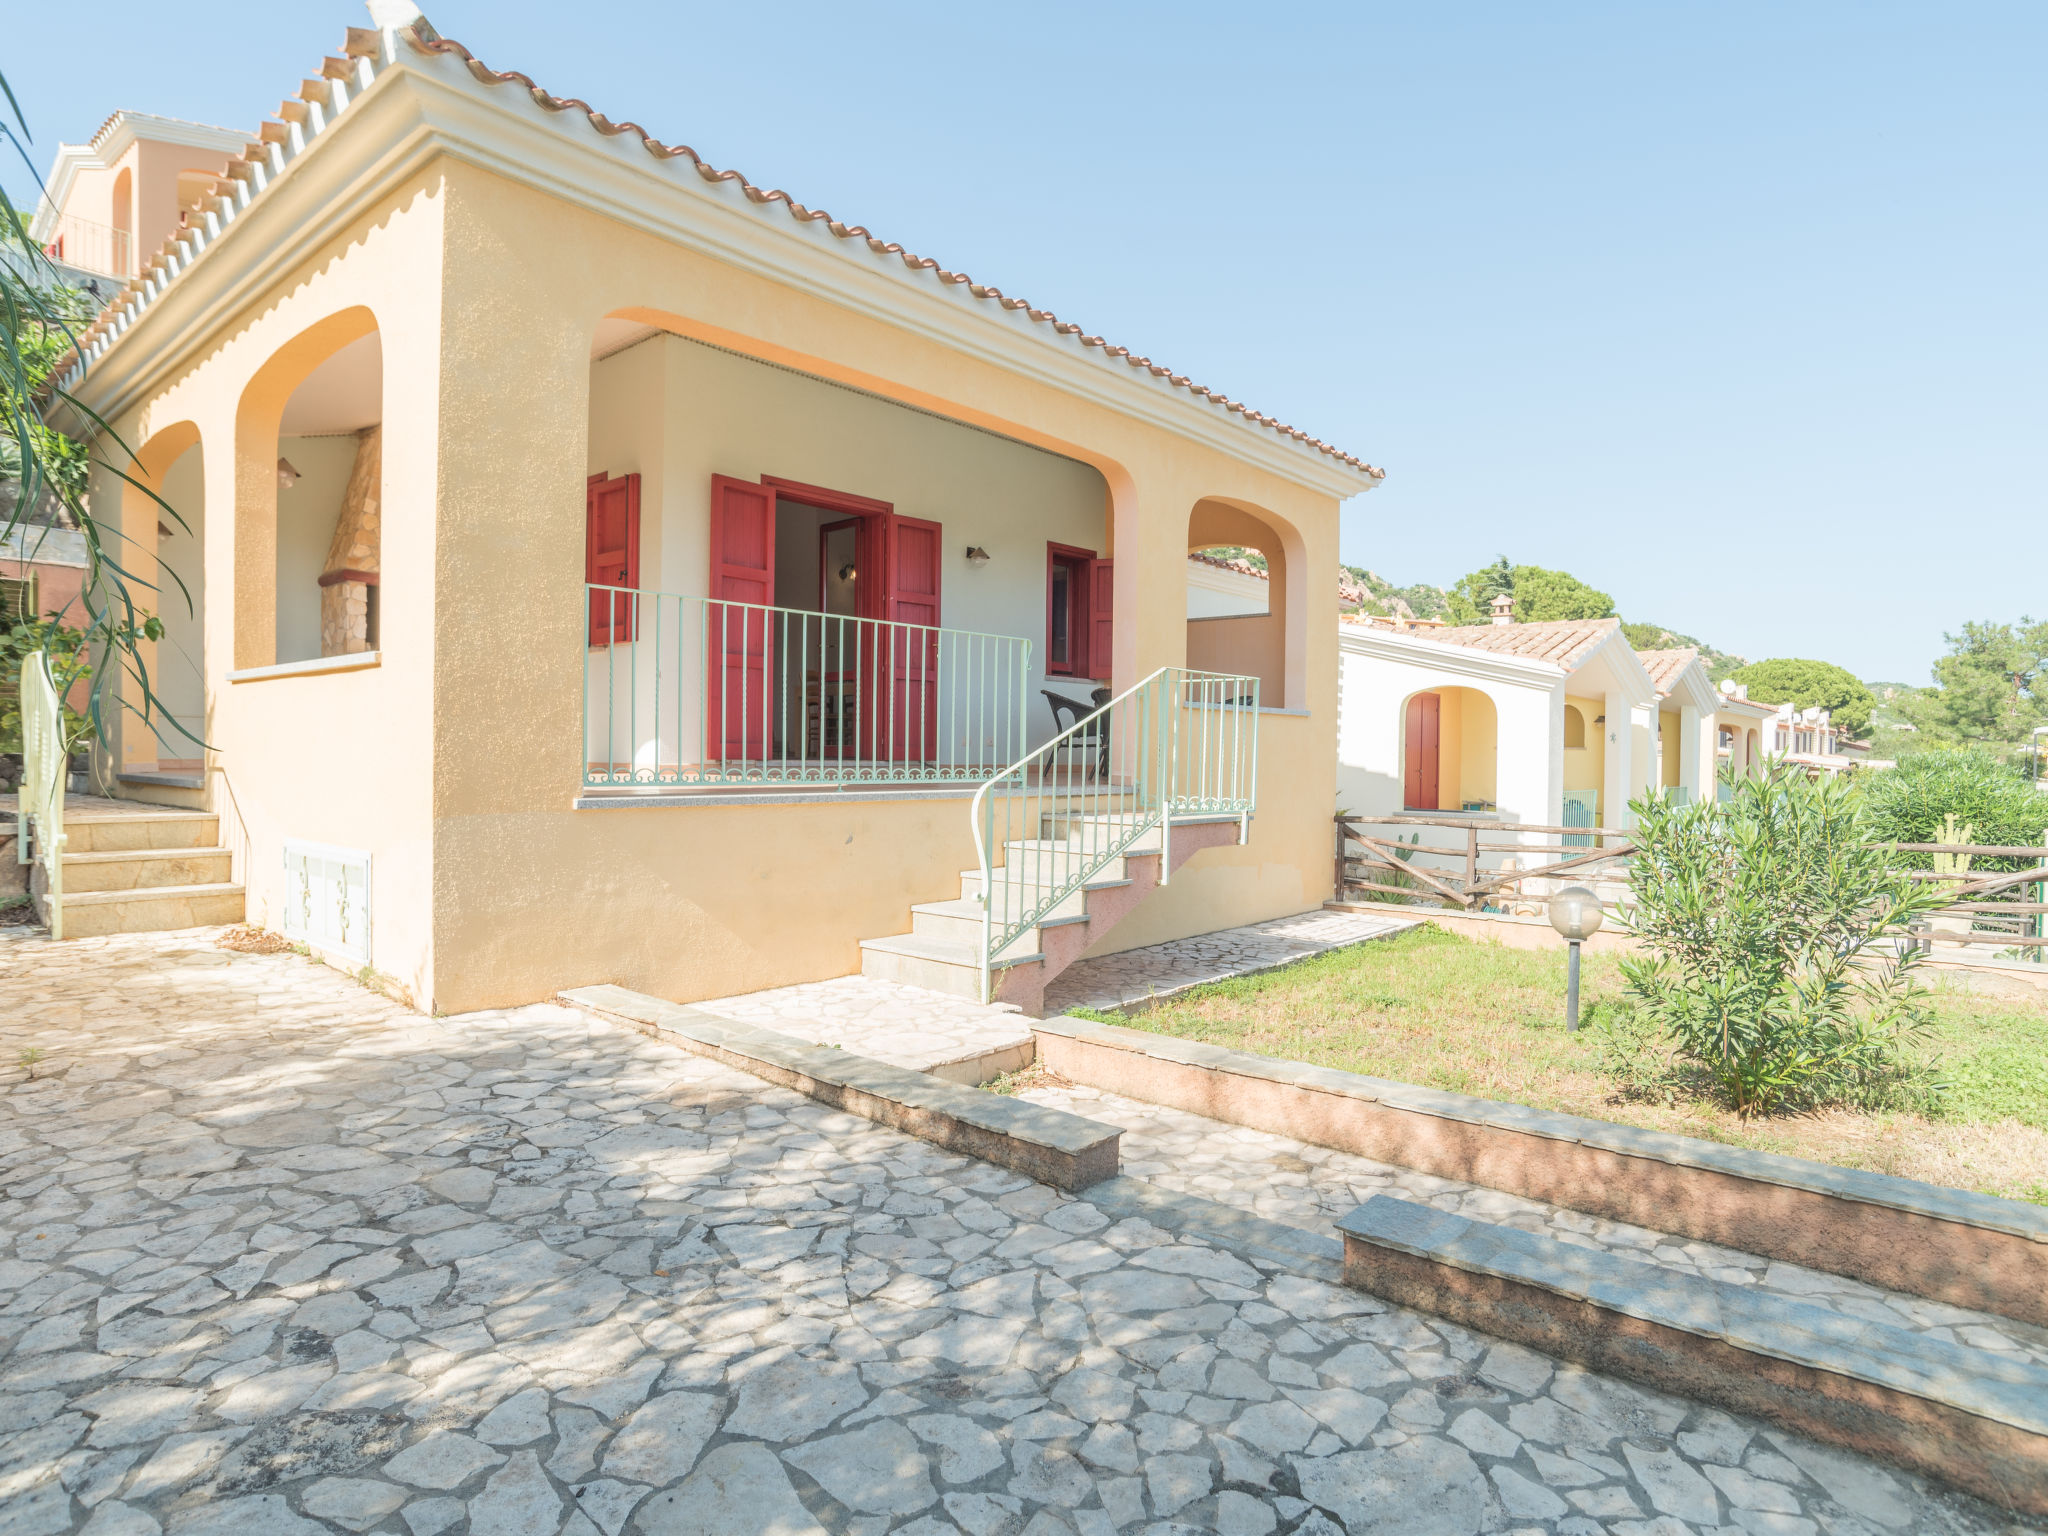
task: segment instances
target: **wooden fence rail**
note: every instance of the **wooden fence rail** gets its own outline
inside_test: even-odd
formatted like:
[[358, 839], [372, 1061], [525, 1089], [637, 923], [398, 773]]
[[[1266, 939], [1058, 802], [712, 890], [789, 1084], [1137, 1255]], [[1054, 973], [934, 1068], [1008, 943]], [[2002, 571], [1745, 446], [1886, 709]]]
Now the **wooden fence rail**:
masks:
[[[1626, 881], [1626, 861], [1638, 851], [1629, 832], [1609, 827], [1570, 827], [1458, 816], [1344, 814], [1336, 817], [1336, 891], [1367, 891], [1475, 910], [1491, 898], [1511, 893], [1515, 903], [1546, 907], [1549, 897], [1522, 889], [1524, 882], [1572, 874]], [[2032, 952], [2048, 962], [2048, 846], [1900, 843], [1888, 845], [1899, 854], [1947, 854], [1969, 859], [2038, 859], [2037, 866], [2015, 871], [1969, 869], [1946, 873], [1917, 867], [1898, 871], [1914, 882], [1936, 882], [1954, 887], [1954, 899], [1913, 931], [1924, 950], [1936, 945], [1991, 945]], [[1482, 871], [1481, 854], [1572, 855], [1524, 868]], [[1525, 842], [1480, 835], [1499, 832], [1597, 839], [1602, 845], [1588, 849], [1583, 843]], [[1461, 836], [1450, 846], [1419, 842], [1421, 828], [1439, 828]], [[1401, 840], [1401, 828], [1418, 829], [1418, 842]], [[1418, 865], [1421, 859], [1443, 861], [1452, 867]], [[2009, 891], [2010, 898], [1985, 899]]]
[[[1413, 898], [1432, 898], [1468, 912], [1512, 888], [1517, 903], [1547, 905], [1548, 897], [1518, 889], [1524, 881], [1574, 872], [1590, 876], [1596, 867], [1623, 861], [1636, 851], [1627, 834], [1613, 828], [1553, 826], [1459, 817], [1341, 815], [1336, 818], [1336, 891], [1362, 890]], [[1362, 828], [1443, 828], [1463, 835], [1462, 846], [1437, 846], [1372, 835]], [[1564, 853], [1572, 856], [1525, 869], [1481, 871], [1480, 856], [1483, 852]], [[1589, 848], [1583, 844], [1517, 842], [1481, 839], [1480, 832], [1509, 830], [1548, 836], [1567, 835], [1614, 840], [1615, 846]], [[1452, 861], [1456, 870], [1417, 866], [1421, 857]], [[1399, 883], [1368, 877], [1393, 874]]]

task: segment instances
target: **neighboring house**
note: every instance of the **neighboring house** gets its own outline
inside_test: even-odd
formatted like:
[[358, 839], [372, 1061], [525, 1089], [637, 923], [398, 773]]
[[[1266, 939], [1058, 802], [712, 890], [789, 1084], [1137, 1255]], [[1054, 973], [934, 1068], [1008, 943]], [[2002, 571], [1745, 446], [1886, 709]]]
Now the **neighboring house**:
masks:
[[1717, 712], [1720, 697], [1696, 648], [1639, 651], [1636, 656], [1653, 683], [1657, 698], [1656, 754], [1658, 770], [1651, 783], [1676, 793], [1681, 801], [1695, 800], [1709, 794], [1716, 778]]
[[[683, 1001], [856, 972], [978, 992], [986, 964], [996, 994], [1029, 1006], [1067, 959], [1309, 910], [1330, 895], [1337, 689], [1334, 592], [1339, 502], [1379, 483], [1372, 467], [1064, 320], [506, 73], [418, 23], [350, 35], [194, 203], [150, 181], [137, 209], [175, 201], [185, 218], [83, 339], [89, 371], [65, 381], [117, 429], [193, 532], [163, 541], [151, 502], [103, 479], [95, 503], [116, 509], [141, 573], [172, 565], [195, 591], [194, 686], [175, 706], [205, 723], [202, 774], [129, 720], [114, 745], [127, 793], [221, 812], [251, 918], [298, 932], [346, 915], [352, 951], [435, 1010], [476, 1010], [606, 980]], [[1190, 619], [1188, 553], [1224, 545], [1258, 549], [1268, 563], [1264, 611]], [[1086, 730], [1056, 749], [1054, 696], [1087, 702], [1096, 689], [1134, 690], [1105, 740]], [[1187, 775], [1218, 740], [1238, 754], [1200, 795]], [[1046, 910], [992, 957], [981, 927]], [[996, 864], [1003, 902], [975, 901], [980, 853]], [[1002, 800], [1024, 809], [1001, 833], [973, 806]], [[1211, 683], [1159, 676], [1186, 663], [1227, 675]], [[1068, 873], [1033, 884], [1031, 861], [1056, 856]], [[1123, 857], [1106, 841], [1153, 817]], [[1160, 784], [1180, 809], [1157, 826]]]
[[87, 562], [85, 535], [74, 529], [24, 523], [10, 530], [0, 526], [0, 630], [28, 619], [40, 619], [54, 614], [73, 627], [83, 627], [78, 604]]
[[247, 134], [133, 111], [115, 111], [87, 144], [59, 144], [30, 233], [49, 257], [108, 294], [138, 273], [138, 257], [155, 253], [166, 239], [204, 219], [202, 204], [232, 159], [250, 145]]
[[[1356, 813], [1452, 815], [1554, 826], [1627, 826], [1626, 804], [1660, 776], [1655, 746], [1658, 693], [1614, 619], [1520, 624], [1503, 609], [1492, 624], [1409, 632], [1349, 618], [1339, 625], [1341, 691], [1337, 796], [1340, 806]], [[1688, 693], [1677, 701], [1681, 733], [1697, 730], [1698, 701]], [[1678, 758], [1679, 785], [1696, 792], [1703, 762]], [[1531, 843], [1557, 840], [1537, 833]]]
[[1816, 773], [1834, 776], [1853, 770], [1892, 767], [1892, 760], [1872, 759], [1868, 742], [1853, 740], [1832, 724], [1830, 711], [1817, 705], [1801, 710], [1790, 703], [1778, 704], [1762, 729], [1769, 754]]
[[1270, 611], [1271, 585], [1268, 573], [1241, 559], [1225, 559], [1201, 552], [1190, 553], [1187, 577], [1187, 616], [1190, 621], [1263, 615]]
[[1773, 724], [1779, 707], [1748, 699], [1746, 685], [1731, 680], [1722, 680], [1717, 691], [1715, 722], [1717, 768], [1726, 767], [1737, 778], [1757, 773], [1774, 749], [1772, 744]]

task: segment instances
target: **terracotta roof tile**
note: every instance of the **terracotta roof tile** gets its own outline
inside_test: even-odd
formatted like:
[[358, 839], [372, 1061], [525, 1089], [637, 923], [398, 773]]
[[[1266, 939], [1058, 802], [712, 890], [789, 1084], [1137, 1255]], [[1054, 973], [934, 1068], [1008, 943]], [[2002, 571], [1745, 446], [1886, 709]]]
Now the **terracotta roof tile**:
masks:
[[631, 133], [657, 158], [688, 158], [704, 181], [735, 181], [747, 198], [758, 204], [782, 203], [795, 221], [820, 223], [841, 240], [864, 242], [875, 254], [898, 256], [911, 271], [931, 270], [942, 283], [963, 286], [975, 298], [1022, 314], [1059, 334], [1076, 338], [1082, 346], [1101, 350], [1217, 406], [1329, 456], [1375, 480], [1384, 479], [1384, 471], [1301, 430], [1252, 409], [1098, 335], [1083, 334], [1083, 328], [991, 286], [976, 283], [968, 274], [947, 270], [933, 260], [876, 237], [864, 226], [843, 223], [824, 210], [805, 206], [780, 189], [761, 189], [736, 170], [715, 168], [688, 146], [663, 144], [634, 122], [614, 122], [579, 99], [554, 97], [521, 72], [491, 70], [461, 43], [439, 36], [423, 19], [402, 33], [420, 51], [458, 56], [474, 78], [488, 85], [519, 85], [544, 111], [581, 111], [598, 133], [609, 136]]
[[[267, 121], [241, 156], [232, 158], [201, 210], [201, 223], [173, 232], [154, 255], [138, 260], [138, 274], [79, 335], [57, 368], [58, 388], [74, 387], [89, 364], [245, 209], [339, 115], [349, 95], [365, 91], [382, 71], [383, 34], [376, 29], [349, 27], [342, 56], [324, 60], [319, 78], [303, 80], [297, 97], [281, 104], [279, 121]], [[874, 236], [864, 226], [844, 224], [821, 209], [808, 208], [779, 189], [760, 189], [735, 170], [714, 168], [688, 146], [663, 144], [632, 122], [614, 122], [579, 99], [550, 96], [522, 72], [490, 70], [459, 42], [441, 37], [423, 17], [394, 34], [420, 52], [457, 57], [475, 80], [492, 86], [518, 85], [546, 112], [583, 112], [594, 131], [606, 136], [632, 133], [655, 158], [687, 158], [706, 182], [732, 181], [755, 204], [782, 204], [798, 222], [819, 222], [841, 240], [862, 242], [877, 255], [897, 255], [910, 271], [931, 271], [942, 283], [963, 286], [974, 298], [1016, 312], [1178, 388], [1344, 464], [1376, 482], [1385, 472], [1303, 431], [1250, 408], [1061, 318]]]
[[1452, 626], [1430, 631], [1426, 638], [1434, 642], [1454, 644], [1491, 652], [1549, 662], [1566, 670], [1572, 670], [1621, 625], [1617, 618], [1585, 620]]
[[1659, 695], [1667, 694], [1688, 665], [1697, 659], [1699, 654], [1697, 648], [1686, 647], [1670, 649], [1637, 651], [1637, 656], [1649, 675]]
[[1223, 559], [1198, 550], [1188, 554], [1189, 562], [1202, 564], [1263, 580], [1270, 580], [1269, 572], [1242, 558]]

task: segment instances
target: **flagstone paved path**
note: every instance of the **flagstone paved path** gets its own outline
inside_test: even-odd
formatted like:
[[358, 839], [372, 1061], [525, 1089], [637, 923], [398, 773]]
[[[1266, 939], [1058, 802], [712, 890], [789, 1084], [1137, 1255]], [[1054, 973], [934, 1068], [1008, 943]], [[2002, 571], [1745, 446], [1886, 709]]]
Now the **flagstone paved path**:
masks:
[[1178, 1533], [1449, 1536], [1487, 1531], [1579, 1536], [1867, 1536], [2008, 1529], [1985, 1507], [1843, 1457], [1131, 1221], [554, 1005], [436, 1020], [411, 1014], [308, 960], [224, 953], [197, 933], [0, 944], [0, 1536], [291, 1536], [327, 1530], [413, 1536], [735, 1536]]
[[1046, 1017], [1074, 1007], [1114, 1009], [1230, 977], [1255, 973], [1332, 950], [1387, 936], [1415, 927], [1419, 920], [1321, 909], [1293, 916], [1079, 961], [1058, 975], [1047, 987]]

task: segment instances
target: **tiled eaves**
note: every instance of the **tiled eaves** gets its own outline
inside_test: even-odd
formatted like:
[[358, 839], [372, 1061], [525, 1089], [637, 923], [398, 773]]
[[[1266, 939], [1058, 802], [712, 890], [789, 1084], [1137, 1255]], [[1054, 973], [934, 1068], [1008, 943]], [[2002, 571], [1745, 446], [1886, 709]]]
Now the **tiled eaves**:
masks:
[[1228, 571], [1234, 574], [1252, 577], [1262, 580], [1270, 580], [1269, 571], [1258, 567], [1245, 560], [1220, 558], [1201, 551], [1191, 551], [1188, 557], [1189, 561]]
[[386, 34], [373, 29], [349, 28], [343, 55], [324, 59], [319, 76], [302, 81], [297, 95], [281, 103], [275, 119], [265, 122], [241, 154], [231, 158], [211, 197], [201, 201], [198, 221], [167, 238], [154, 254], [138, 262], [138, 274], [106, 304], [94, 321], [77, 335], [70, 353], [60, 363], [57, 388], [75, 389], [84, 374], [197, 257], [207, 249], [319, 135], [326, 131], [393, 61]]
[[839, 239], [862, 242], [877, 255], [898, 257], [910, 271], [929, 271], [942, 283], [961, 286], [975, 298], [1021, 314], [1110, 357], [1120, 357], [1132, 367], [1323, 454], [1378, 482], [1385, 472], [1305, 432], [1251, 408], [1166, 367], [1031, 304], [891, 242], [880, 239], [862, 225], [845, 223], [821, 209], [807, 207], [782, 190], [760, 188], [735, 169], [718, 169], [688, 146], [664, 144], [634, 122], [614, 122], [580, 99], [554, 97], [522, 72], [492, 70], [456, 40], [441, 37], [422, 20], [400, 34], [419, 51], [456, 56], [479, 82], [494, 86], [517, 85], [547, 112], [582, 112], [599, 135], [636, 135], [649, 154], [660, 159], [687, 159], [706, 182], [734, 182], [749, 200], [761, 205], [783, 204], [795, 221], [821, 223]]
[[441, 37], [423, 18], [394, 32], [349, 27], [343, 56], [324, 60], [320, 77], [304, 81], [296, 97], [287, 99], [243, 154], [231, 160], [198, 224], [169, 238], [78, 338], [69, 365], [61, 370], [59, 388], [75, 388], [87, 368], [253, 200], [393, 62], [398, 39], [423, 54], [455, 57], [480, 84], [521, 87], [546, 112], [582, 112], [594, 130], [605, 136], [635, 134], [651, 156], [661, 159], [687, 159], [706, 182], [734, 182], [749, 200], [760, 205], [782, 204], [799, 223], [820, 223], [841, 240], [863, 242], [875, 255], [896, 256], [912, 272], [929, 271], [942, 283], [964, 287], [971, 296], [1047, 326], [1207, 402], [1313, 450], [1377, 483], [1384, 471], [1305, 432], [1247, 406], [1068, 321], [873, 235], [865, 226], [847, 224], [776, 189], [761, 189], [736, 170], [715, 168], [688, 146], [664, 144], [630, 121], [615, 123], [579, 99], [553, 97], [523, 73], [491, 70], [461, 43]]

